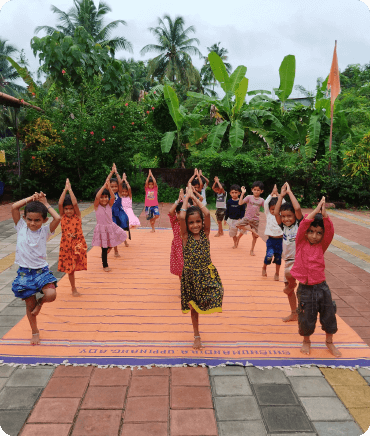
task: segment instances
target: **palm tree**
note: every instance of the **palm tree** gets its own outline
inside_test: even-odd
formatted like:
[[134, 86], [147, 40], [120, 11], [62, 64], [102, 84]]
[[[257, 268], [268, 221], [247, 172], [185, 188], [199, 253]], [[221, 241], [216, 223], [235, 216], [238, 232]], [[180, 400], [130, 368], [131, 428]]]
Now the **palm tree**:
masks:
[[9, 44], [7, 40], [0, 39], [0, 92], [4, 92], [12, 95], [16, 92], [24, 91], [24, 87], [11, 82], [19, 78], [19, 74], [6, 58], [8, 56], [18, 53], [18, 51], [13, 45]]
[[[141, 51], [142, 56], [151, 51], [155, 51], [160, 53], [159, 55], [148, 62], [148, 66], [149, 70], [148, 75], [153, 80], [156, 76], [161, 82], [166, 77], [173, 82], [179, 82], [186, 85], [188, 88], [193, 84], [199, 82], [200, 77], [197, 69], [193, 66], [190, 54], [202, 56], [198, 48], [191, 44], [195, 42], [199, 45], [200, 41], [196, 38], [190, 38], [189, 33], [195, 33], [194, 25], [184, 29], [184, 20], [181, 16], [176, 17], [174, 21], [167, 15], [158, 19], [159, 26], [148, 29], [153, 33], [159, 44], [147, 44]], [[163, 21], [167, 20], [167, 25]]]
[[[201, 70], [203, 88], [207, 89], [208, 85], [212, 84], [212, 89], [214, 93], [214, 89], [216, 82], [216, 80], [214, 75], [207, 56], [207, 57], [204, 57], [205, 63]], [[214, 52], [219, 55], [223, 62], [229, 75], [232, 69], [231, 64], [225, 62], [228, 58], [227, 53], [228, 55], [228, 50], [220, 46], [220, 42], [219, 42], [212, 45], [211, 47], [207, 47], [209, 53]], [[208, 88], [208, 93], [210, 91]]]
[[66, 13], [55, 6], [51, 5], [51, 10], [58, 15], [61, 23], [55, 27], [45, 26], [38, 26], [35, 30], [35, 34], [44, 29], [49, 36], [57, 30], [67, 36], [73, 36], [77, 27], [82, 26], [93, 37], [94, 41], [104, 47], [108, 47], [111, 55], [114, 56], [116, 50], [121, 49], [132, 52], [132, 44], [125, 37], [118, 37], [110, 39], [111, 31], [121, 24], [126, 25], [125, 20], [115, 20], [104, 26], [104, 17], [111, 9], [106, 2], [100, 1], [97, 9], [93, 0], [73, 0], [74, 6]]

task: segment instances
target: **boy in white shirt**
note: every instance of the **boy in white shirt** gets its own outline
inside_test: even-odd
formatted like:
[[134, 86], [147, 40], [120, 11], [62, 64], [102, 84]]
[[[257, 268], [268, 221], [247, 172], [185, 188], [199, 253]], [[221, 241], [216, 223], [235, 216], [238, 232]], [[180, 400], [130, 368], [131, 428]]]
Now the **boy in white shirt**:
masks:
[[[54, 232], [60, 221], [60, 216], [48, 203], [45, 194], [41, 193], [36, 193], [32, 196], [21, 200], [12, 205], [12, 215], [17, 234], [16, 256], [15, 261], [19, 266], [17, 276], [12, 285], [12, 290], [15, 296], [26, 301], [26, 312], [32, 331], [31, 345], [36, 345], [40, 343], [39, 331], [37, 327], [36, 317], [40, 312], [41, 308], [44, 303], [54, 301], [56, 297], [56, 286], [57, 280], [49, 270], [46, 258], [46, 243], [48, 239]], [[47, 214], [49, 212], [53, 218], [52, 222], [45, 226], [41, 226], [48, 221]], [[25, 206], [24, 217], [21, 218], [20, 208]], [[37, 300], [35, 295], [39, 292], [43, 293], [43, 297]]]

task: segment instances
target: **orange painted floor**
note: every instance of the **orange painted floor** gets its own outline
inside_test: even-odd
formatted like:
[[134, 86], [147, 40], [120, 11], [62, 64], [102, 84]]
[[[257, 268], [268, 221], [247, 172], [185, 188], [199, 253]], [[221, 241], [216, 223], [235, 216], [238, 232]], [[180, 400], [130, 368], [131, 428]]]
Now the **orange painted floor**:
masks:
[[155, 363], [198, 363], [217, 364], [229, 361], [268, 365], [289, 365], [297, 363], [320, 363], [342, 365], [370, 365], [370, 349], [352, 329], [338, 317], [339, 330], [334, 339], [343, 354], [342, 359], [334, 359], [324, 346], [325, 336], [319, 325], [312, 338], [312, 355], [307, 359], [299, 352], [301, 339], [297, 331], [297, 323], [282, 323], [281, 318], [289, 313], [288, 299], [282, 291], [283, 282], [273, 282], [273, 267], [268, 268], [268, 278], [261, 277], [261, 267], [265, 251], [265, 244], [260, 238], [257, 242], [255, 257], [249, 256], [250, 235], [243, 237], [237, 250], [232, 249], [232, 242], [227, 233], [221, 238], [214, 238], [211, 232], [211, 257], [221, 276], [225, 290], [223, 312], [219, 314], [200, 315], [200, 329], [205, 349], [198, 351], [192, 349], [193, 334], [190, 315], [181, 314], [179, 280], [169, 272], [169, 262], [172, 230], [158, 230], [153, 234], [147, 229], [137, 229], [132, 231], [132, 239], [128, 248], [120, 247], [121, 258], [117, 259], [111, 254], [109, 258], [110, 273], [104, 272], [101, 265], [100, 248], [94, 247], [88, 254], [88, 271], [76, 273], [78, 290], [83, 294], [81, 298], [72, 298], [68, 279], [65, 275], [59, 282], [57, 300], [44, 306], [38, 320], [42, 341], [40, 346], [29, 346], [30, 329], [26, 316], [0, 340], [0, 354], [5, 361], [30, 363], [41, 362], [60, 362], [68, 358], [69, 362], [132, 365]]

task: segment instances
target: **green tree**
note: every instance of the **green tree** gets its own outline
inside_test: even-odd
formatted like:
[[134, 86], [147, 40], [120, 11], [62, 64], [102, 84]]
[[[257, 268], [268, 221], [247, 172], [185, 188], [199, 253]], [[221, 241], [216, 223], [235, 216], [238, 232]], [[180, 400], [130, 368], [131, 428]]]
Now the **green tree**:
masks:
[[110, 38], [112, 30], [116, 29], [119, 24], [126, 25], [125, 20], [115, 20], [104, 26], [104, 16], [112, 10], [107, 3], [100, 1], [97, 9], [93, 0], [73, 0], [74, 6], [66, 13], [55, 6], [51, 5], [51, 10], [58, 15], [58, 19], [62, 24], [55, 27], [47, 26], [39, 26], [35, 28], [35, 34], [42, 30], [46, 31], [47, 35], [51, 35], [56, 31], [60, 32], [65, 36], [74, 36], [76, 28], [82, 26], [92, 37], [95, 43], [99, 44], [103, 47], [107, 47], [111, 55], [114, 57], [116, 50], [122, 49], [132, 52], [132, 44], [124, 37], [120, 37]]
[[[148, 62], [149, 71], [148, 74], [151, 79], [158, 78], [161, 83], [166, 77], [173, 82], [179, 82], [185, 85], [189, 88], [193, 84], [199, 82], [200, 78], [198, 70], [193, 66], [190, 54], [202, 56], [198, 48], [193, 45], [195, 43], [200, 44], [198, 39], [189, 37], [190, 32], [195, 33], [194, 25], [184, 29], [184, 20], [181, 16], [176, 17], [174, 21], [166, 14], [163, 19], [158, 19], [159, 26], [149, 29], [154, 35], [157, 40], [157, 44], [149, 44], [142, 48], [141, 53], [143, 55], [152, 51], [159, 52], [160, 54]], [[167, 20], [167, 26], [164, 21]]]
[[23, 87], [13, 82], [20, 77], [17, 71], [7, 58], [9, 56], [14, 55], [20, 52], [14, 46], [8, 43], [8, 41], [0, 38], [0, 91], [13, 95], [15, 92], [19, 92], [24, 91]]

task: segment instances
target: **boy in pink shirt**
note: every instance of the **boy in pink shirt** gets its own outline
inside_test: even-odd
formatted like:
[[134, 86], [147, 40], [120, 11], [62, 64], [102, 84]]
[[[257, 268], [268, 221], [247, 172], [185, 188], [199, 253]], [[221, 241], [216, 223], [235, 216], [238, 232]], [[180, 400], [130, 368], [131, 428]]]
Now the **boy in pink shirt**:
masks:
[[158, 200], [157, 198], [158, 194], [158, 187], [155, 179], [150, 169], [145, 184], [145, 209], [146, 219], [149, 220], [152, 228], [151, 232], [155, 232], [155, 221], [159, 218], [160, 214], [159, 215]]
[[330, 352], [336, 357], [340, 357], [342, 353], [333, 345], [333, 334], [337, 333], [336, 310], [336, 306], [332, 299], [330, 290], [325, 280], [325, 267], [324, 254], [331, 242], [334, 236], [334, 228], [332, 222], [328, 216], [325, 207], [325, 197], [323, 197], [314, 211], [304, 218], [299, 227], [296, 238], [296, 253], [294, 266], [291, 270], [291, 274], [299, 283], [297, 292], [298, 302], [298, 314], [299, 334], [304, 337], [301, 352], [304, 354], [310, 354], [310, 349], [311, 345], [310, 336], [314, 333], [318, 312], [320, 315], [320, 321], [322, 328], [326, 333], [326, 345]]

